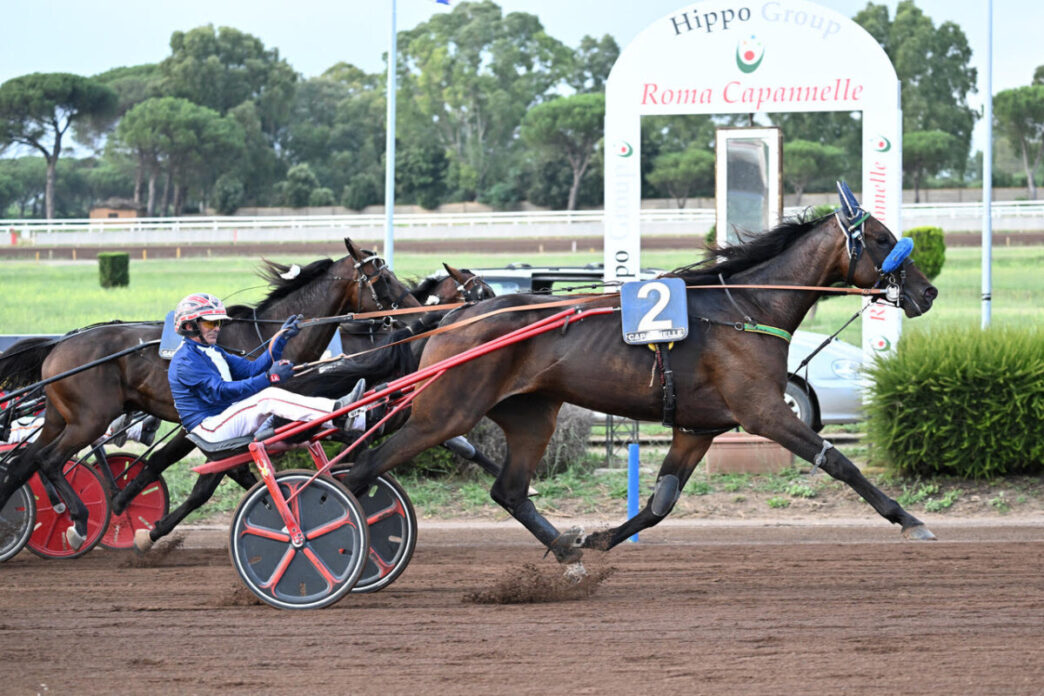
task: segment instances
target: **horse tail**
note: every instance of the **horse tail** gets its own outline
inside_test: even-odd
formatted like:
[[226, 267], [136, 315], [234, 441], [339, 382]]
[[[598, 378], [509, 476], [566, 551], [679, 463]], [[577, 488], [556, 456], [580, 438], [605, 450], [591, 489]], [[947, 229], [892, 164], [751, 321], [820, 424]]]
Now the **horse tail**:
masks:
[[28, 386], [43, 379], [41, 371], [43, 363], [60, 339], [44, 337], [33, 337], [18, 341], [0, 356], [0, 387], [7, 390]]
[[412, 335], [410, 329], [400, 329], [390, 334], [383, 348], [357, 357], [342, 359], [322, 366], [314, 372], [296, 377], [287, 383], [287, 388], [297, 393], [334, 398], [342, 396], [351, 390], [358, 380], [365, 378], [370, 386], [398, 378], [417, 370], [418, 364], [410, 349], [410, 344], [388, 345]]

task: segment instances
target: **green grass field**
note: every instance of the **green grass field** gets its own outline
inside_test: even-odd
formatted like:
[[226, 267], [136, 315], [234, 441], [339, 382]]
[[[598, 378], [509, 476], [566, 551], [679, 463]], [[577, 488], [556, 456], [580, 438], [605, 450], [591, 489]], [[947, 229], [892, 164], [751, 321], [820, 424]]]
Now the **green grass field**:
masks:
[[[0, 307], [0, 334], [61, 333], [93, 323], [115, 319], [133, 321], [162, 319], [181, 297], [193, 291], [210, 291], [230, 303], [253, 303], [264, 297], [266, 289], [256, 274], [259, 257], [229, 257], [225, 258], [131, 261], [129, 288], [104, 289], [99, 286], [96, 262], [0, 262], [0, 282], [5, 298]], [[1044, 323], [1044, 247], [1000, 247], [994, 249], [992, 323], [997, 326], [1040, 325]], [[947, 249], [946, 265], [935, 282], [941, 292], [932, 312], [916, 320], [904, 322], [904, 330], [927, 330], [942, 326], [980, 327], [981, 310], [980, 249], [963, 247]], [[417, 279], [440, 268], [443, 261], [465, 268], [497, 267], [513, 262], [527, 262], [536, 265], [571, 265], [602, 261], [600, 252], [516, 255], [508, 254], [396, 254], [396, 272], [402, 279]], [[802, 327], [807, 330], [832, 333], [861, 306], [859, 297], [835, 297], [820, 303]], [[642, 258], [642, 267], [673, 268], [697, 260], [691, 251], [647, 251]], [[857, 346], [860, 342], [860, 324], [857, 320], [840, 337]], [[285, 263], [314, 261], [315, 257], [279, 256], [274, 250], [270, 258]]]

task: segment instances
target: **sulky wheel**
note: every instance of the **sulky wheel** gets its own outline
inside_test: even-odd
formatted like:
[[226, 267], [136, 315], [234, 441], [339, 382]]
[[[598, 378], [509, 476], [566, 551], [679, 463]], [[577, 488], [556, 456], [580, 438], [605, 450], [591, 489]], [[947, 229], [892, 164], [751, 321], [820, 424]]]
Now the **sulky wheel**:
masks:
[[[413, 506], [404, 488], [390, 474], [383, 474], [358, 499], [365, 512], [369, 530], [369, 548], [366, 565], [361, 576], [351, 591], [355, 593], [367, 593], [379, 591], [392, 583], [404, 570], [411, 559], [416, 546], [417, 532], [417, 520]], [[346, 466], [333, 469], [330, 474], [341, 481], [351, 468]]]
[[[152, 529], [157, 521], [169, 513], [169, 491], [162, 475], [154, 483], [150, 484], [128, 503], [123, 513], [119, 515], [113, 514], [108, 527], [100, 542], [103, 547], [114, 549], [132, 549], [136, 529]], [[136, 455], [124, 452], [116, 452], [105, 456], [117, 488], [121, 490], [143, 470], [144, 462], [136, 462]]]
[[36, 514], [35, 500], [29, 485], [23, 485], [13, 493], [0, 512], [0, 563], [16, 555], [27, 543], [33, 530]]
[[249, 589], [263, 601], [278, 608], [291, 609], [321, 608], [334, 603], [351, 590], [364, 568], [369, 541], [364, 511], [358, 501], [342, 484], [326, 476], [313, 477], [315, 472], [291, 470], [277, 473], [276, 478], [284, 497], [296, 496], [287, 504], [305, 536], [304, 546], [298, 549], [293, 546], [282, 519], [264, 482], [259, 483], [250, 489], [234, 513], [230, 535], [229, 551], [233, 565]]
[[79, 549], [71, 548], [66, 538], [66, 531], [73, 523], [67, 504], [62, 505], [61, 512], [56, 511], [37, 472], [31, 477], [29, 483], [36, 500], [36, 525], [27, 545], [30, 551], [44, 558], [75, 558], [87, 553], [98, 543], [108, 526], [111, 509], [105, 486], [97, 472], [90, 465], [67, 462], [63, 474], [87, 509], [88, 514], [86, 539]]

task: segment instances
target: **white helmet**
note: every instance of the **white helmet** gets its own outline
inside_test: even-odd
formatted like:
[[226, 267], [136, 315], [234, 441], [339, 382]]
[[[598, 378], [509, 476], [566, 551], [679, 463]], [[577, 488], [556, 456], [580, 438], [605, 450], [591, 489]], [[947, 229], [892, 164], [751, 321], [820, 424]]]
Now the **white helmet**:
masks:
[[195, 320], [202, 319], [213, 321], [229, 319], [224, 306], [220, 299], [208, 293], [194, 293], [187, 296], [180, 301], [175, 309], [174, 326], [176, 333], [185, 336], [190, 336], [198, 333], [198, 328], [195, 324]]

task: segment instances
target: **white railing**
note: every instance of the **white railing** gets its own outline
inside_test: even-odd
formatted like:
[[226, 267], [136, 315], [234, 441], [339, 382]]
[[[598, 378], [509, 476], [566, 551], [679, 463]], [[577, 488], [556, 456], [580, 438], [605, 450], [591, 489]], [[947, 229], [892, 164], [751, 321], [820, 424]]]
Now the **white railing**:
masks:
[[[48, 220], [0, 219], [0, 242], [36, 245], [171, 244], [256, 242], [325, 241], [345, 236], [366, 240], [383, 239], [385, 215], [340, 215], [149, 218], [111, 218]], [[603, 210], [518, 212], [402, 214], [395, 217], [396, 239], [444, 239], [478, 237], [591, 237], [603, 235]], [[903, 204], [903, 228], [949, 221], [944, 228], [954, 231], [979, 229], [983, 205], [974, 202]], [[716, 219], [714, 209], [643, 209], [639, 215], [643, 235], [704, 235]], [[1010, 225], [1004, 229], [1044, 229], [1044, 201], [1005, 201], [992, 204], [992, 219]], [[786, 207], [786, 215], [798, 214], [804, 207]]]

